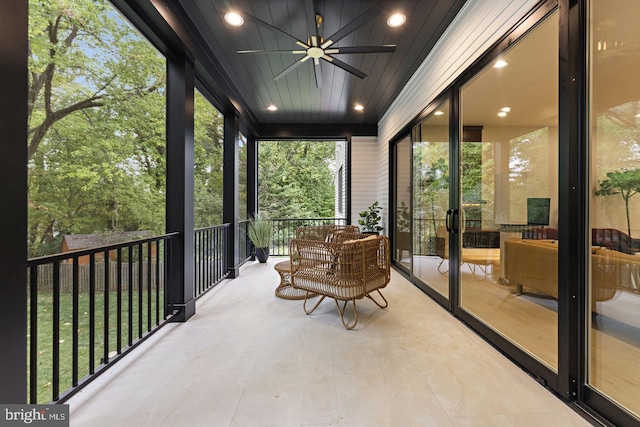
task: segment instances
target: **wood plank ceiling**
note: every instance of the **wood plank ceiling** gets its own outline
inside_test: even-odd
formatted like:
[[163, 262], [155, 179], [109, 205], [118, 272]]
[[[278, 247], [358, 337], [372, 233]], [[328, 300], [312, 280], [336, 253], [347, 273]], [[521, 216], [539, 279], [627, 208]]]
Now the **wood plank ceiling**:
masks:
[[[319, 124], [375, 125], [419, 66], [463, 5], [465, 0], [395, 0], [382, 2], [382, 11], [330, 47], [397, 45], [394, 53], [339, 54], [334, 57], [368, 74], [363, 80], [328, 62], [320, 59], [322, 88], [316, 87], [313, 60], [306, 61], [279, 80], [273, 78], [303, 56], [299, 54], [237, 54], [238, 50], [268, 49], [285, 50], [304, 50], [287, 36], [249, 19], [241, 27], [233, 27], [225, 22], [224, 15], [232, 10], [245, 12], [305, 42], [309, 39], [305, 1], [299, 0], [173, 0], [174, 7], [191, 22], [188, 26], [195, 39], [204, 44], [213, 54], [236, 89], [253, 120], [260, 126]], [[375, 0], [314, 0], [312, 5], [323, 20], [317, 31], [321, 38], [330, 36], [381, 2]], [[391, 28], [386, 23], [388, 16], [394, 11], [400, 11], [407, 16], [407, 22], [400, 28]], [[357, 112], [353, 107], [359, 102], [365, 109]], [[279, 108], [274, 112], [266, 110], [271, 103]]]

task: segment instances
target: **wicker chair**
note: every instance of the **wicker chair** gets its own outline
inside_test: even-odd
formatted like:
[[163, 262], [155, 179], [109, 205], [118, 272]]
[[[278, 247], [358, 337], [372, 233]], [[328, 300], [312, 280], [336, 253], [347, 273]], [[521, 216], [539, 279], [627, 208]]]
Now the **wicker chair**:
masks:
[[321, 225], [317, 226], [312, 226], [298, 227], [296, 230], [296, 238], [300, 239], [309, 240], [331, 241], [335, 235], [342, 235], [341, 237], [354, 238], [358, 238], [353, 236], [360, 234], [360, 228], [356, 225]]
[[[290, 278], [291, 284], [294, 288], [306, 291], [303, 308], [307, 314], [312, 314], [325, 297], [334, 298], [344, 327], [349, 330], [354, 328], [358, 321], [356, 299], [369, 298], [381, 308], [386, 308], [388, 304], [380, 290], [388, 284], [390, 277], [389, 239], [385, 236], [371, 236], [363, 239], [335, 242], [301, 239], [293, 239], [290, 244], [291, 261], [293, 266]], [[351, 321], [345, 321], [345, 308], [350, 301], [353, 305], [354, 316]], [[321, 295], [320, 299], [311, 310], [307, 308], [307, 299], [315, 295]], [[371, 295], [376, 290], [383, 302], [376, 301]]]

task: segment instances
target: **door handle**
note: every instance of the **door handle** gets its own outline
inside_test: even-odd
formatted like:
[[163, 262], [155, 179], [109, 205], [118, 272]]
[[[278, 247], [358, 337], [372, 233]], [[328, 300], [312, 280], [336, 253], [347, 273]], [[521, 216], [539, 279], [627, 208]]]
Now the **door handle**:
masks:
[[[458, 233], [460, 229], [458, 226], [460, 211], [457, 209], [449, 209], [447, 212], [447, 231], [450, 233]], [[453, 219], [453, 224], [450, 224], [449, 221], [450, 218]]]
[[453, 212], [453, 210], [452, 209], [448, 209], [446, 213], [445, 224], [447, 232], [451, 234], [452, 230], [450, 226], [450, 219]]

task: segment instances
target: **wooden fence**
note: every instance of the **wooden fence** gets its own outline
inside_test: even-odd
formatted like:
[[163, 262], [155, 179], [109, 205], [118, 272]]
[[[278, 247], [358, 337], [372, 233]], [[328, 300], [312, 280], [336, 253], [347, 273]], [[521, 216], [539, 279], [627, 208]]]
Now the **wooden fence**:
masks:
[[[108, 262], [108, 272], [104, 262], [96, 262], [93, 273], [96, 291], [104, 291], [106, 283], [110, 291], [117, 291], [119, 279], [123, 290], [138, 290], [140, 285], [146, 290], [151, 282], [152, 288], [156, 288], [155, 282], [159, 279], [160, 289], [164, 288], [164, 274], [157, 275], [157, 268], [164, 269], [164, 263], [142, 261], [144, 262], [122, 262], [119, 267], [117, 262]], [[45, 264], [37, 266], [37, 288], [39, 292], [52, 291], [54, 282], [54, 264]], [[58, 268], [60, 292], [71, 292], [73, 288], [74, 263], [59, 263]], [[90, 264], [80, 264], [75, 266], [78, 270], [78, 292], [88, 292], [91, 284], [90, 278], [92, 273]]]

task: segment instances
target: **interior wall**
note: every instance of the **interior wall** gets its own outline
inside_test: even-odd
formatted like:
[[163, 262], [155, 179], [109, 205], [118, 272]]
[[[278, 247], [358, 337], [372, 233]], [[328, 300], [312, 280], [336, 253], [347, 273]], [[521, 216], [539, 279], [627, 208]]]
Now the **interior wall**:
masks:
[[[388, 229], [387, 221], [390, 192], [389, 183], [389, 141], [425, 108], [465, 70], [493, 44], [497, 41], [537, 4], [538, 0], [493, 0], [489, 2], [481, 0], [468, 0], [457, 16], [411, 79], [378, 123], [378, 185], [376, 198], [384, 208], [383, 217], [385, 229]], [[354, 204], [353, 212], [357, 215], [358, 211]]]

